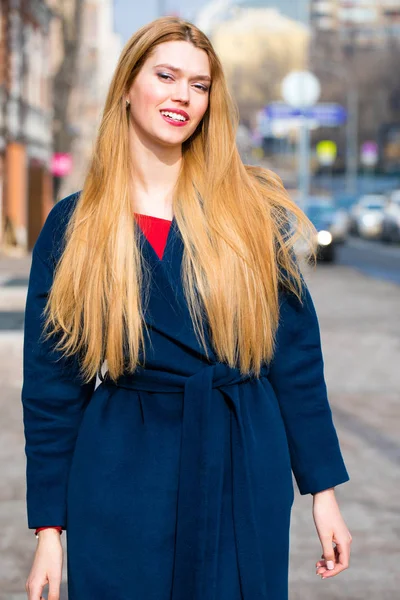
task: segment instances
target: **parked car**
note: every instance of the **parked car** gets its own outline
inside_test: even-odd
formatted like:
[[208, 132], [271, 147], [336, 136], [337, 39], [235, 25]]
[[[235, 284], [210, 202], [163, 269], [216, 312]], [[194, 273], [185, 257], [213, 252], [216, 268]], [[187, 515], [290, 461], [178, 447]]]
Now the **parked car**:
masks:
[[385, 242], [392, 243], [400, 242], [400, 190], [394, 190], [389, 194], [383, 213], [383, 218], [381, 239]]
[[333, 206], [334, 213], [330, 231], [336, 244], [343, 244], [347, 241], [349, 233], [350, 223], [350, 219], [348, 211], [344, 209]]
[[358, 195], [344, 192], [339, 192], [334, 194], [334, 200], [335, 206], [339, 209], [344, 209], [347, 211], [349, 211], [353, 205], [358, 201]]
[[346, 212], [341, 209], [337, 209], [331, 198], [327, 197], [310, 197], [304, 209], [304, 212], [313, 224], [317, 231], [317, 237], [316, 241], [317, 251], [317, 259], [329, 262], [333, 262], [336, 257], [336, 251], [337, 245], [344, 242], [347, 238], [348, 224], [347, 216]]
[[369, 239], [380, 239], [383, 228], [383, 220], [384, 210], [386, 202], [386, 198], [384, 194], [369, 194], [361, 197], [359, 201], [353, 206], [350, 212], [350, 232], [356, 235]]

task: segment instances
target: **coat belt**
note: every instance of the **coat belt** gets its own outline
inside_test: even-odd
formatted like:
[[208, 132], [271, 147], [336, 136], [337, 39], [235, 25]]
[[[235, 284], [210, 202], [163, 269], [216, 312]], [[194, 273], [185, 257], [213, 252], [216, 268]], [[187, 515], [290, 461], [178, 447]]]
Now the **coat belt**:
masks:
[[[231, 446], [232, 450], [233, 512], [234, 531], [241, 589], [243, 600], [267, 600], [268, 596], [263, 562], [256, 523], [248, 454], [242, 418], [238, 385], [251, 377], [241, 375], [239, 369], [234, 369], [223, 363], [208, 364], [190, 377], [166, 371], [138, 368], [133, 375], [123, 375], [115, 384], [106, 376], [101, 378], [104, 384], [136, 390], [141, 395], [150, 392], [183, 392], [183, 411], [174, 568], [171, 600], [216, 600], [217, 557], [216, 553], [218, 532], [210, 529], [209, 524], [218, 522], [218, 514], [212, 513], [220, 509], [211, 501], [217, 485], [215, 470], [211, 469], [214, 430], [210, 426], [213, 416], [213, 389], [218, 388], [233, 413]], [[262, 368], [261, 376], [267, 376], [268, 368], [265, 364]]]

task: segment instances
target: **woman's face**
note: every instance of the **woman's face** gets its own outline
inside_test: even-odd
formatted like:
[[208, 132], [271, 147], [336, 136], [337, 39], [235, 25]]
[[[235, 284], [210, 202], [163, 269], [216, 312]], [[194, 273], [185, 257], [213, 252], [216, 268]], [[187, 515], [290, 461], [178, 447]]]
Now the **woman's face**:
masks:
[[153, 143], [164, 146], [173, 146], [180, 145], [193, 134], [208, 108], [211, 79], [209, 61], [206, 52], [194, 47], [191, 43], [184, 41], [170, 41], [156, 46], [152, 54], [143, 65], [135, 79], [126, 98], [130, 103], [130, 124], [141, 137], [145, 136]]

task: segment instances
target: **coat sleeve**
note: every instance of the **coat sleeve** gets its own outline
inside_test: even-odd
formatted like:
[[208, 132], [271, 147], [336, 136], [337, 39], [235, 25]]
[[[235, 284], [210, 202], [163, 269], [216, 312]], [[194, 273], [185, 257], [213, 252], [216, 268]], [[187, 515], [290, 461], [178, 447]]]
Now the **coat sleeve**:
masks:
[[94, 388], [95, 380], [87, 384], [81, 384], [77, 360], [63, 359], [54, 350], [54, 339], [44, 342], [41, 336], [44, 319], [42, 314], [53, 279], [54, 266], [52, 262], [46, 259], [50, 254], [48, 245], [54, 234], [51, 224], [54, 219], [54, 212], [48, 217], [32, 253], [32, 260], [25, 311], [22, 397], [26, 461], [27, 503], [28, 527], [33, 529], [43, 526], [61, 526], [66, 530], [66, 497], [68, 476], [78, 430], [84, 410]]
[[318, 320], [312, 299], [306, 284], [303, 281], [303, 305], [292, 293], [283, 292], [280, 310], [280, 321], [277, 333], [276, 350], [270, 366], [269, 380], [277, 396], [286, 431], [291, 459], [292, 470], [301, 494], [315, 493], [345, 482], [350, 479], [343, 460], [328, 398], [324, 374], [324, 368]]

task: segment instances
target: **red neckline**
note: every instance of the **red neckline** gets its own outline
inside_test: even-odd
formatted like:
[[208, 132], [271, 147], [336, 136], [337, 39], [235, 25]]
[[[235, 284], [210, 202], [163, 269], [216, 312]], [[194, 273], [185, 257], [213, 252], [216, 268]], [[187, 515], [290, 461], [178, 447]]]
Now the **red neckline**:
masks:
[[134, 214], [142, 218], [148, 218], [155, 219], [168, 222], [169, 223], [173, 222], [171, 221], [173, 220], [167, 219], [166, 219], [158, 217], [151, 215], [144, 214], [138, 213], [135, 212]]

